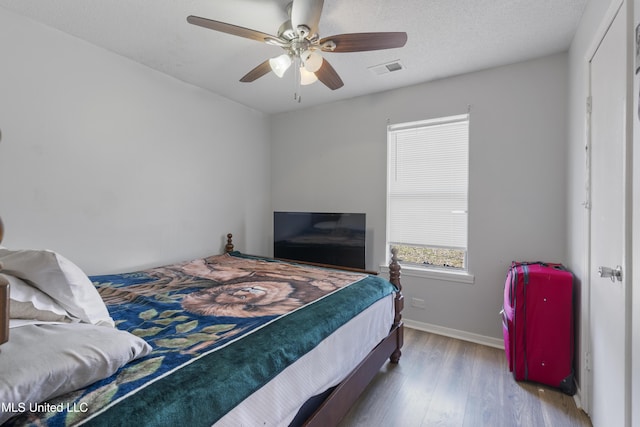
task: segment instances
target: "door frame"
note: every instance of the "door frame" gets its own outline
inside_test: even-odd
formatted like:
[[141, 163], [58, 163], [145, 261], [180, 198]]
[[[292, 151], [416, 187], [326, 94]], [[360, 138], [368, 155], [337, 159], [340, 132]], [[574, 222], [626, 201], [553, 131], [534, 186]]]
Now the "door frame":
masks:
[[[591, 182], [592, 178], [591, 161], [592, 140], [591, 135], [591, 61], [617, 14], [623, 7], [627, 7], [627, 29], [634, 28], [633, 1], [621, 0], [612, 0], [584, 56], [584, 71], [586, 78], [587, 105], [585, 119], [585, 199], [584, 203], [585, 227], [584, 269], [581, 280], [580, 319], [580, 380], [579, 391], [576, 396], [579, 406], [589, 414], [592, 412], [593, 399], [590, 355], [593, 344], [590, 338], [591, 269], [598, 267], [591, 264]], [[634, 37], [630, 37], [627, 30], [626, 47], [626, 97], [625, 102], [623, 162], [624, 166], [623, 212], [626, 231], [632, 230], [632, 184], [633, 158], [632, 154], [633, 134], [633, 96], [628, 95], [633, 93], [633, 71], [634, 45]], [[625, 233], [623, 245], [623, 281], [625, 289], [625, 391], [625, 419], [627, 425], [631, 425], [632, 415], [631, 403], [632, 377], [632, 297], [632, 239], [629, 233]]]
[[[632, 236], [631, 240], [632, 254], [632, 268], [634, 272], [640, 272], [640, 114], [638, 114], [640, 106], [640, 74], [636, 71], [640, 65], [637, 49], [640, 49], [640, 43], [636, 26], [640, 25], [640, 0], [633, 0], [629, 9], [631, 34], [631, 63], [635, 59], [632, 75], [631, 94], [633, 108], [632, 109], [633, 122], [632, 131], [632, 144], [636, 147], [633, 151], [631, 163], [633, 173], [631, 194], [632, 204], [631, 208], [632, 212]], [[632, 389], [631, 387], [632, 404], [631, 422], [640, 423], [640, 359], [640, 337], [638, 333], [640, 329], [640, 316], [632, 316], [631, 331], [632, 335], [631, 342], [631, 352], [632, 358], [631, 373]], [[632, 289], [632, 312], [640, 313], [640, 274], [633, 274], [631, 279]]]

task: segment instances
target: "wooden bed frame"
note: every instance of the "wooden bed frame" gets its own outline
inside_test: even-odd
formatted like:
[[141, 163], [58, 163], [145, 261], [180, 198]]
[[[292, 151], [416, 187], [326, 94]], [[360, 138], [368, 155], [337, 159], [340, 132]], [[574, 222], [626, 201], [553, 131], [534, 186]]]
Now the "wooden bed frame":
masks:
[[[394, 301], [395, 311], [394, 321], [388, 336], [381, 341], [359, 364], [324, 400], [308, 419], [304, 422], [303, 426], [318, 427], [334, 426], [338, 424], [382, 367], [387, 359], [394, 363], [398, 363], [401, 355], [404, 328], [401, 315], [404, 305], [404, 298], [402, 294], [402, 287], [400, 281], [400, 272], [401, 268], [398, 262], [396, 248], [391, 248], [392, 258], [389, 266], [390, 276], [390, 282], [398, 288]], [[232, 240], [232, 234], [228, 234], [225, 252], [231, 252], [235, 249]], [[361, 271], [356, 269], [349, 269], [321, 264], [302, 262], [307, 264], [344, 270]]]

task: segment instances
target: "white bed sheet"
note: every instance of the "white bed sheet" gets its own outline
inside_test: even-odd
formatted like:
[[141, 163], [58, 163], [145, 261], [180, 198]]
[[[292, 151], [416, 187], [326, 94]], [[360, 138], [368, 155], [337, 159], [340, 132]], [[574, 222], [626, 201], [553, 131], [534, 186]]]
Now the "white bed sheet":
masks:
[[299, 359], [283, 371], [276, 377], [229, 412], [215, 424], [216, 427], [239, 426], [288, 426], [304, 403], [310, 398], [340, 383], [389, 332], [394, 320], [394, 293], [378, 301], [348, 322], [320, 343], [316, 348]]

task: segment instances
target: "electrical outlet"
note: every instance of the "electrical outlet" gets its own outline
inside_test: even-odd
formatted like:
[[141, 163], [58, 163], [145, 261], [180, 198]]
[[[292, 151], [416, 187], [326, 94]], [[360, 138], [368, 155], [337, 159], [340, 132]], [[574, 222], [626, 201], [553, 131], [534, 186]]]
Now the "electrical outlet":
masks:
[[411, 298], [411, 306], [416, 308], [425, 309], [426, 307], [426, 303], [424, 299], [416, 298]]

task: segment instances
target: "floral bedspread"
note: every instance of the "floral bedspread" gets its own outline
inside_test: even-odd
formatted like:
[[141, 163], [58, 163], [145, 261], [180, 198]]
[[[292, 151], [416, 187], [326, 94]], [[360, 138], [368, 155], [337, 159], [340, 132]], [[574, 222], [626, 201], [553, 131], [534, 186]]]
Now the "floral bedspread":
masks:
[[91, 277], [118, 328], [132, 333], [146, 340], [153, 348], [152, 353], [123, 367], [114, 375], [84, 389], [51, 400], [47, 406], [51, 410], [44, 413], [25, 413], [9, 421], [9, 425], [33, 424], [38, 425], [71, 425], [90, 418], [106, 408], [160, 380], [176, 370], [229, 345], [239, 339], [334, 293], [366, 277], [361, 274], [302, 266], [236, 255], [225, 254], [132, 273]]

